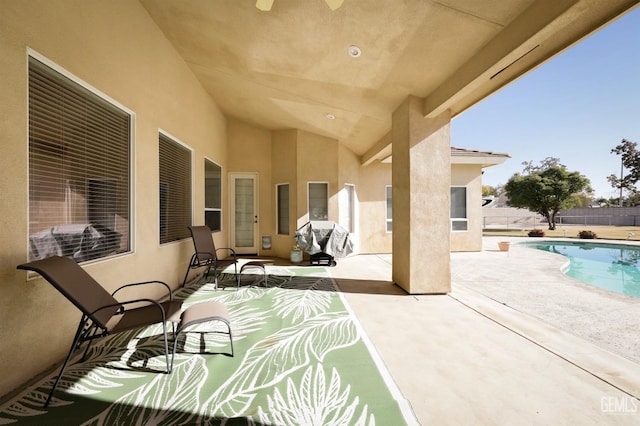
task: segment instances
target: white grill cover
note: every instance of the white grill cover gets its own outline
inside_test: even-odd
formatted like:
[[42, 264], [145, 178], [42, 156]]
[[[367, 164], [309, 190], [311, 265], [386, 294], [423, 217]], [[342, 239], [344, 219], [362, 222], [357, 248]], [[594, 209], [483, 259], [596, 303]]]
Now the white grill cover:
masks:
[[322, 252], [338, 258], [346, 257], [353, 252], [353, 245], [350, 239], [349, 232], [334, 222], [328, 221], [310, 221], [301, 227], [296, 231], [295, 238], [296, 242], [301, 249], [311, 255]]

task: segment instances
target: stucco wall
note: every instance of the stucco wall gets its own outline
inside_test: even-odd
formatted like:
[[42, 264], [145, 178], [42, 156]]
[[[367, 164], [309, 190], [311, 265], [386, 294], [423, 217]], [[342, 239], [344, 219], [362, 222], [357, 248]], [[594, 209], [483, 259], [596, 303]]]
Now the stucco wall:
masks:
[[338, 160], [339, 152], [337, 140], [302, 131], [298, 131], [296, 152], [297, 156], [296, 166], [297, 170], [297, 194], [296, 229], [309, 221], [307, 192], [308, 188], [308, 182], [328, 182], [329, 192], [329, 201], [328, 206], [329, 220], [338, 222], [338, 193], [339, 189], [338, 182]]
[[365, 167], [361, 167], [360, 182], [358, 193], [360, 205], [360, 237], [360, 253], [391, 253], [392, 249], [392, 240], [393, 234], [386, 231], [386, 186], [391, 184], [392, 179], [391, 172], [391, 164], [378, 162], [375, 162]]
[[451, 176], [450, 125], [449, 112], [445, 112], [434, 118], [424, 118], [423, 113], [423, 103], [418, 97], [410, 96], [392, 113], [393, 163], [392, 173], [393, 185], [393, 278], [394, 282], [411, 294], [428, 294], [447, 293], [451, 290], [450, 264], [441, 260], [449, 257], [450, 247], [449, 213]]
[[[274, 255], [287, 259], [294, 244], [294, 237], [297, 226], [297, 216], [296, 212], [298, 187], [297, 176], [297, 136], [298, 132], [294, 130], [273, 131], [273, 138], [271, 158], [273, 170], [272, 175], [272, 190], [275, 191], [275, 185], [283, 183], [289, 184], [289, 235], [276, 235], [274, 230], [273, 244], [274, 246]], [[271, 197], [275, 199], [275, 194]]]
[[[354, 245], [354, 251], [359, 253], [360, 247], [360, 233], [359, 231], [360, 223], [359, 215], [360, 211], [358, 202], [360, 182], [359, 176], [360, 168], [360, 159], [343, 144], [339, 144], [339, 158], [338, 169], [339, 173], [338, 180], [338, 191], [346, 196], [345, 189], [345, 184], [353, 185], [355, 198], [354, 201], [352, 223], [353, 228], [351, 238]], [[345, 198], [339, 197], [339, 216], [335, 221], [344, 227], [348, 225], [344, 223], [349, 207]]]
[[[192, 148], [194, 153], [194, 223], [203, 223], [204, 155], [227, 169], [226, 126], [224, 117], [185, 64], [137, 1], [115, 0], [97, 2], [84, 0], [59, 2], [30, 0], [3, 2], [0, 17], [0, 68], [2, 72], [0, 83], [0, 133], [2, 137], [3, 154], [0, 158], [1, 182], [0, 224], [3, 238], [0, 254], [0, 395], [5, 394], [61, 359], [67, 350], [80, 315], [78, 311], [47, 283], [40, 279], [27, 281], [25, 272], [16, 270], [16, 265], [27, 261], [27, 140], [27, 51], [29, 47], [107, 95], [135, 113], [134, 159], [133, 246], [135, 253], [87, 265], [85, 269], [110, 291], [121, 283], [153, 278], [164, 280], [175, 287], [181, 281], [192, 251], [191, 240], [160, 246], [158, 234], [158, 132], [161, 128]], [[226, 235], [221, 233], [216, 235], [217, 245], [226, 244]]]
[[[0, 185], [4, 203], [0, 203], [0, 224], [4, 241], [0, 248], [0, 378], [0, 395], [5, 394], [60, 360], [66, 352], [80, 313], [47, 283], [40, 279], [26, 280], [26, 274], [14, 268], [27, 260], [28, 220], [27, 165], [27, 48], [31, 49], [105, 94], [134, 113], [132, 225], [132, 253], [86, 265], [85, 269], [110, 291], [125, 282], [160, 278], [175, 287], [181, 282], [193, 248], [190, 239], [160, 246], [158, 235], [158, 133], [160, 129], [175, 137], [193, 150], [193, 224], [204, 223], [204, 157], [208, 158], [223, 167], [223, 231], [214, 234], [217, 246], [228, 246], [229, 221], [228, 178], [230, 172], [257, 172], [259, 185], [259, 235], [272, 235], [273, 249], [259, 254], [288, 258], [296, 229], [307, 222], [307, 182], [312, 181], [329, 182], [329, 220], [339, 221], [339, 192], [346, 183], [354, 184], [359, 202], [359, 213], [356, 220], [361, 253], [389, 253], [392, 247], [392, 234], [385, 231], [385, 185], [391, 184], [391, 165], [378, 163], [361, 168], [358, 157], [333, 139], [297, 130], [270, 131], [233, 120], [227, 120], [138, 2], [125, 0], [94, 2], [75, 0], [60, 2], [31, 0], [3, 2], [0, 18], [0, 100], [0, 128], [4, 150], [0, 165], [3, 175]], [[275, 187], [277, 183], [290, 183], [290, 235], [275, 235]], [[480, 182], [469, 178], [480, 194]], [[481, 205], [470, 197], [470, 205]]]
[[[257, 173], [258, 179], [258, 195], [257, 199], [258, 207], [258, 254], [265, 256], [274, 255], [274, 250], [262, 250], [260, 240], [262, 236], [273, 236], [275, 232], [274, 191], [272, 184], [271, 146], [272, 132], [230, 118], [227, 125], [228, 149], [228, 169], [223, 181], [229, 186], [229, 173], [242, 172]], [[225, 229], [230, 229], [228, 216], [234, 213], [227, 209], [223, 209], [227, 216], [224, 222]]]

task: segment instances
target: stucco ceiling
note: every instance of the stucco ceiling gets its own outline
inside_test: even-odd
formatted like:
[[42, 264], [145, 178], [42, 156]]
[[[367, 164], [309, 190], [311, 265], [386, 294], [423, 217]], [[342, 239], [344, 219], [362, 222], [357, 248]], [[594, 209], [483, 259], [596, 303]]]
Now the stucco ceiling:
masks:
[[[392, 112], [409, 94], [424, 98], [424, 116], [434, 116], [448, 109], [455, 115], [631, 8], [638, 0], [347, 0], [333, 12], [323, 0], [275, 0], [270, 11], [257, 10], [255, 0], [139, 0], [226, 115], [272, 130], [297, 128], [339, 140], [364, 159], [374, 157], [388, 146]], [[347, 53], [350, 45], [357, 45], [363, 53], [356, 59]]]

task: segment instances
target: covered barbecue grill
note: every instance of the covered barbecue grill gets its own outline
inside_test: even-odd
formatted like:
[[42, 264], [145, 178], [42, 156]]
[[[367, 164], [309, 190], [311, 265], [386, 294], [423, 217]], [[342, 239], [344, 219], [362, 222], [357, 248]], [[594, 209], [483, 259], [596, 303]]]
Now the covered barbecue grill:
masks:
[[334, 222], [330, 221], [310, 221], [297, 230], [295, 236], [295, 240], [300, 248], [310, 255], [312, 265], [317, 265], [336, 266], [335, 258], [340, 258], [345, 257], [352, 253], [353, 249], [353, 245], [348, 231]]
[[53, 256], [65, 256], [72, 257], [77, 263], [103, 257], [110, 253], [115, 252], [120, 246], [121, 234], [96, 224], [61, 224], [30, 235], [29, 240], [30, 244], [29, 249], [31, 261]]

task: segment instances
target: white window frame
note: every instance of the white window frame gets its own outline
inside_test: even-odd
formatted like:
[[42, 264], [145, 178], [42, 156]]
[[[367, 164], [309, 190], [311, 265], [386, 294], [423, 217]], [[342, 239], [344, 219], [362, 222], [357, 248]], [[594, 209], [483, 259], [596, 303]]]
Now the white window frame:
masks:
[[[174, 143], [180, 146], [189, 152], [190, 170], [190, 204], [189, 208], [190, 210], [189, 225], [193, 225], [194, 205], [194, 150], [190, 146], [183, 142], [178, 138], [163, 130], [164, 129], [158, 129], [158, 156], [159, 154], [160, 135], [161, 135], [169, 139]], [[173, 240], [162, 242], [160, 225], [161, 215], [160, 207], [158, 210], [158, 240], [161, 246], [162, 245], [170, 244], [181, 241], [190, 237], [188, 229], [181, 230], [183, 233], [180, 238]], [[158, 181], [158, 191], [160, 187], [163, 183]], [[158, 166], [158, 170], [159, 172], [160, 164]], [[158, 197], [160, 198], [160, 192]]]
[[356, 211], [357, 213], [357, 197], [355, 184], [348, 183], [344, 183], [339, 200], [340, 204], [339, 208], [340, 214], [340, 225], [350, 233], [356, 233], [357, 219]]
[[[291, 207], [290, 209], [291, 203], [291, 185], [287, 182], [283, 183], [279, 183], [275, 185], [275, 203], [276, 209], [275, 216], [276, 224], [275, 222], [276, 232], [277, 235], [291, 235]], [[286, 207], [287, 211], [287, 215], [288, 219], [286, 232], [280, 229], [280, 216], [281, 210], [279, 195], [279, 188], [286, 186], [288, 190], [288, 202]]]
[[[66, 78], [71, 82], [77, 85], [98, 97], [115, 108], [128, 115], [129, 119], [128, 140], [128, 165], [127, 169], [128, 177], [128, 186], [127, 190], [128, 198], [128, 209], [126, 221], [126, 226], [121, 229], [116, 230], [122, 234], [123, 239], [127, 239], [126, 250], [82, 262], [86, 263], [105, 260], [115, 257], [135, 253], [135, 237], [134, 228], [136, 207], [135, 204], [135, 170], [134, 166], [136, 162], [135, 155], [136, 150], [135, 141], [136, 116], [134, 112], [106, 94], [90, 84], [31, 48], [26, 48], [26, 55], [27, 64], [31, 58], [41, 63], [55, 72]], [[31, 206], [29, 200], [27, 200], [28, 217], [30, 217]], [[30, 229], [27, 236], [27, 245], [30, 245], [29, 237]], [[27, 65], [27, 81], [28, 80], [30, 71]], [[29, 159], [27, 159], [28, 171], [30, 166]], [[27, 124], [30, 120], [28, 111], [27, 118]], [[94, 179], [90, 177], [87, 179]]]
[[[211, 228], [213, 233], [222, 232], [224, 220], [223, 215], [223, 192], [224, 184], [223, 180], [224, 174], [222, 165], [206, 157], [205, 158], [205, 183], [204, 202], [204, 206], [205, 224], [206, 222], [206, 216], [207, 212], [212, 211], [219, 211], [220, 219], [220, 228], [218, 229]], [[220, 198], [219, 202], [220, 208], [211, 208], [207, 207], [207, 201], [206, 182], [207, 178], [206, 173], [206, 166], [207, 162], [209, 162], [220, 168], [220, 186], [219, 190]]]
[[[309, 220], [329, 220], [329, 182], [323, 181], [309, 181], [307, 184], [307, 211], [309, 216]], [[325, 185], [326, 189], [326, 217], [322, 218], [316, 218], [315, 215], [312, 215], [311, 208], [312, 208], [311, 203], [311, 185]]]
[[[392, 225], [393, 221], [392, 214], [392, 185], [385, 185], [385, 219], [386, 217], [385, 225], [385, 229], [386, 233], [392, 233]], [[387, 195], [391, 194], [391, 198]], [[391, 214], [389, 213], [391, 209]]]
[[[452, 191], [456, 188], [464, 189], [465, 195], [464, 217], [450, 217], [450, 228], [451, 232], [469, 232], [468, 219], [468, 204], [469, 206], [468, 194], [469, 192], [467, 187], [462, 185], [452, 185], [449, 190]], [[455, 229], [454, 224], [464, 224], [464, 229]], [[453, 206], [451, 206], [450, 211], [450, 215], [453, 215]], [[453, 194], [451, 194], [451, 201], [453, 204]]]

